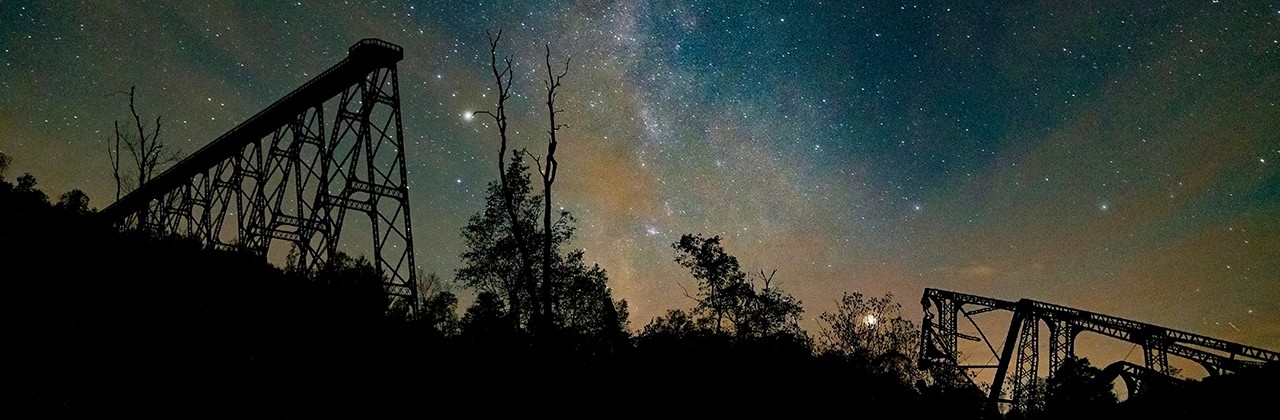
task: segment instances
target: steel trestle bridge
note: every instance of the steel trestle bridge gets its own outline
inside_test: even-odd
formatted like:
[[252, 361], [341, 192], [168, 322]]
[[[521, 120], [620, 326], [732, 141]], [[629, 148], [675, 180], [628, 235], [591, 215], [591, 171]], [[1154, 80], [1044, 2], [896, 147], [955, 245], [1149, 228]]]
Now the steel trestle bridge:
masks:
[[100, 217], [122, 228], [138, 229], [161, 235], [193, 236], [212, 249], [247, 251], [265, 257], [273, 245], [290, 247], [300, 268], [315, 269], [339, 252], [344, 224], [354, 221], [350, 216], [365, 216], [357, 222], [367, 224], [372, 240], [373, 262], [385, 279], [384, 289], [391, 299], [413, 306], [417, 292], [397, 69], [403, 57], [402, 47], [377, 39], [364, 39], [349, 47], [347, 57], [98, 213]]

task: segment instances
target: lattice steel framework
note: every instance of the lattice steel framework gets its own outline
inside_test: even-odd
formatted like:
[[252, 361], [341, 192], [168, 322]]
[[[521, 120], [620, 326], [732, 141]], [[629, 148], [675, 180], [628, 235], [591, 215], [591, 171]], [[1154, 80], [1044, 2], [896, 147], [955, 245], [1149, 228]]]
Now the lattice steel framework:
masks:
[[1049, 320], [1045, 321], [1050, 329], [1049, 358], [1050, 362], [1049, 371], [1051, 375], [1059, 370], [1066, 359], [1074, 356], [1075, 352], [1075, 338], [1080, 331], [1080, 328], [1075, 326], [1071, 323], [1064, 320]]
[[[1146, 391], [1149, 383], [1169, 380], [1169, 355], [1177, 356], [1200, 364], [1212, 375], [1241, 371], [1280, 361], [1280, 353], [1135, 321], [1027, 299], [1014, 302], [936, 289], [926, 289], [921, 301], [925, 312], [922, 327], [920, 365], [930, 369], [996, 369], [988, 395], [988, 411], [999, 412], [1002, 403], [1014, 410], [1029, 410], [1040, 359], [1039, 327], [1042, 322], [1049, 328], [1049, 378], [1053, 377], [1066, 359], [1075, 357], [1075, 338], [1081, 331], [1088, 331], [1143, 346], [1145, 367], [1119, 361], [1104, 369], [1103, 379], [1109, 381], [1119, 376], [1125, 380], [1131, 395]], [[972, 316], [989, 311], [1006, 311], [1013, 314], [999, 353]], [[960, 339], [984, 342], [997, 361], [995, 365], [959, 365], [958, 343]], [[957, 332], [956, 314], [969, 319], [978, 332], [978, 337]], [[1011, 385], [1005, 381], [1016, 350], [1017, 356]]]
[[1037, 391], [1036, 382], [1038, 378], [1039, 344], [1039, 320], [1032, 318], [1023, 318], [1018, 342], [1017, 361], [1013, 384], [1013, 410], [1021, 412], [1028, 412], [1038, 400], [1035, 395]]
[[98, 214], [121, 227], [141, 229], [161, 235], [195, 236], [210, 248], [241, 250], [265, 256], [273, 246], [290, 246], [300, 267], [315, 269], [338, 253], [349, 211], [367, 217], [374, 263], [386, 279], [384, 289], [393, 301], [403, 302], [412, 310], [417, 300], [416, 278], [396, 64], [404, 57], [400, 46], [376, 39], [363, 39], [348, 49], [349, 56]]

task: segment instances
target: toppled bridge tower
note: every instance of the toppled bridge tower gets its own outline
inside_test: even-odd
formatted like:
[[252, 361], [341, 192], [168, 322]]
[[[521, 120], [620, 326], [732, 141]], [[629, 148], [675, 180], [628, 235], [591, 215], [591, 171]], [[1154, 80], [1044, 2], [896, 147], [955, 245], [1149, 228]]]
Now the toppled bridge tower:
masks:
[[343, 242], [343, 223], [368, 225], [359, 243], [371, 238], [372, 261], [386, 279], [385, 290], [392, 299], [413, 306], [417, 293], [403, 132], [396, 65], [403, 57], [402, 47], [377, 39], [364, 39], [351, 46], [342, 60], [100, 212], [99, 216], [122, 228], [139, 229], [157, 234], [196, 237], [210, 248], [240, 250], [266, 256], [270, 248], [282, 253], [292, 248], [301, 267], [314, 268], [336, 254]]
[[[1280, 361], [1280, 353], [1191, 333], [1111, 316], [1028, 299], [1015, 302], [936, 289], [926, 289], [921, 301], [924, 311], [919, 362], [923, 368], [954, 371], [972, 369], [995, 369], [987, 399], [987, 410], [996, 411], [1002, 408], [1023, 412], [1031, 408], [1041, 358], [1040, 329], [1042, 325], [1048, 328], [1048, 374], [1051, 378], [1067, 359], [1075, 357], [1075, 340], [1079, 333], [1088, 331], [1142, 347], [1144, 359], [1143, 366], [1119, 360], [1103, 369], [1103, 379], [1110, 381], [1118, 377], [1124, 381], [1130, 395], [1141, 394], [1149, 386], [1170, 379], [1169, 355], [1180, 357], [1199, 364], [1211, 375], [1237, 372]], [[1011, 320], [1001, 344], [993, 344], [974, 317], [985, 312], [1011, 312]], [[995, 364], [963, 365], [959, 363], [958, 343], [961, 339], [983, 343], [991, 352]], [[976, 329], [977, 336], [957, 331], [958, 317], [962, 317]]]

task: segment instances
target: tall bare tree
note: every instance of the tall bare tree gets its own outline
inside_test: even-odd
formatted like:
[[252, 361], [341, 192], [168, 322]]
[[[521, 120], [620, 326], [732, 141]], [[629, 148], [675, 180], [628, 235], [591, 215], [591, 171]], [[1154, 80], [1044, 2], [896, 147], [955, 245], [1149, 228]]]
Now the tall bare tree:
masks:
[[[520, 274], [516, 281], [521, 283], [512, 289], [523, 287], [530, 299], [537, 299], [537, 289], [533, 279], [528, 241], [519, 220], [505, 166], [508, 143], [507, 128], [508, 122], [505, 105], [510, 96], [513, 73], [511, 56], [504, 57], [501, 70], [498, 63], [498, 47], [503, 33], [500, 29], [496, 36], [489, 34], [491, 69], [498, 93], [497, 98], [496, 111], [477, 111], [472, 115], [485, 114], [489, 115], [494, 119], [499, 131], [500, 146], [497, 163], [505, 209], [509, 219], [512, 236], [515, 238], [520, 258]], [[514, 326], [518, 327], [521, 319], [521, 305], [519, 293], [512, 293], [509, 297], [509, 315]], [[531, 316], [531, 324], [539, 326], [543, 324], [541, 311], [534, 310]], [[530, 307], [539, 308], [538, 304]]]
[[539, 172], [542, 178], [544, 190], [543, 199], [544, 203], [543, 220], [544, 228], [542, 237], [543, 241], [543, 262], [541, 292], [541, 300], [544, 319], [553, 313], [551, 293], [552, 271], [552, 245], [553, 239], [552, 216], [552, 187], [558, 171], [558, 162], [555, 157], [557, 146], [557, 132], [565, 125], [556, 123], [556, 114], [564, 111], [555, 108], [555, 101], [557, 94], [557, 90], [561, 85], [561, 79], [567, 75], [571, 57], [566, 59], [563, 70], [557, 75], [553, 73], [551, 62], [550, 45], [546, 44], [545, 61], [547, 73], [547, 78], [544, 82], [547, 95], [546, 103], [548, 111], [549, 124], [546, 163], [545, 167], [539, 163]]
[[[149, 134], [136, 108], [136, 85], [127, 92], [129, 99], [129, 108], [134, 121], [137, 133], [135, 138], [121, 132], [119, 121], [115, 121], [114, 142], [108, 150], [113, 170], [113, 177], [116, 183], [116, 198], [118, 201], [125, 188], [137, 189], [152, 179], [160, 167], [178, 160], [179, 151], [169, 149], [167, 144], [158, 139], [161, 129], [161, 117], [157, 116]], [[136, 183], [128, 183], [128, 175], [122, 172], [120, 147], [123, 142], [133, 162]], [[126, 94], [122, 90], [112, 94]]]

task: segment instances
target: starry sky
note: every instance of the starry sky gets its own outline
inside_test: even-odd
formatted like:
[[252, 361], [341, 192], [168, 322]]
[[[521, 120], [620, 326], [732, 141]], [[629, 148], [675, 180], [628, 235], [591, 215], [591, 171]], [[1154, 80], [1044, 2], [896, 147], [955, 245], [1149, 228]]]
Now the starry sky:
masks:
[[0, 150], [14, 158], [9, 177], [30, 171], [52, 196], [79, 187], [102, 209], [114, 194], [106, 148], [113, 120], [129, 118], [126, 99], [110, 94], [136, 85], [143, 118], [162, 117], [164, 140], [190, 153], [335, 63], [361, 38], [377, 37], [405, 47], [399, 73], [418, 266], [449, 278], [460, 264], [462, 226], [482, 207], [485, 184], [495, 179], [496, 129], [468, 113], [494, 107], [486, 30], [504, 30], [503, 50], [516, 60], [515, 96], [509, 105], [515, 146], [545, 153], [542, 53], [548, 42], [556, 59], [573, 58], [561, 92], [558, 203], [578, 217], [579, 235], [573, 244], [606, 269], [616, 296], [630, 301], [634, 329], [669, 309], [693, 306], [680, 290], [695, 283], [674, 261], [670, 244], [684, 233], [718, 234], [747, 271], [777, 270], [782, 287], [805, 303], [807, 329], [846, 292], [893, 293], [908, 317], [919, 320], [918, 298], [926, 286], [1013, 300], [1027, 297], [1280, 350], [1280, 4], [1273, 1], [1069, 2], [788, 1], [756, 2], [660, 1], [498, 2], [264, 2], [50, 1], [5, 0], [0, 6]]

